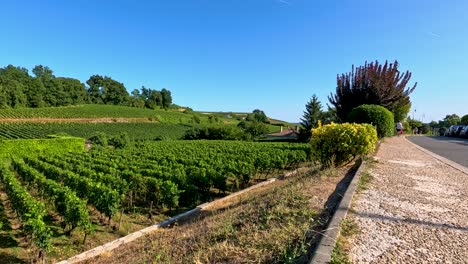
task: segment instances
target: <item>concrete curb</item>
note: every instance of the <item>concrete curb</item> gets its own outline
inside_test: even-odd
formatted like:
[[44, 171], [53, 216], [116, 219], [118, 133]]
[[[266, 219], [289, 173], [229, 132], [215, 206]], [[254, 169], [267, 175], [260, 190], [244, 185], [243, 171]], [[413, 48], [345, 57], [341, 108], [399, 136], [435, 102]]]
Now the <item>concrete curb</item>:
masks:
[[338, 238], [340, 234], [341, 224], [343, 220], [346, 216], [349, 210], [356, 189], [361, 175], [365, 167], [365, 161], [362, 161], [358, 169], [355, 173], [352, 180], [349, 184], [343, 197], [339, 203], [334, 214], [327, 227], [322, 234], [322, 237], [316, 249], [315, 250], [309, 263], [313, 264], [318, 263], [330, 263], [331, 257], [332, 252], [335, 247]]
[[459, 164], [441, 156], [430, 151], [412, 142], [405, 137], [405, 140], [410, 143], [417, 148], [425, 153], [430, 155], [435, 158], [449, 166], [454, 168], [468, 175], [468, 168], [465, 167]]
[[205, 210], [217, 204], [234, 198], [248, 192], [270, 184], [282, 178], [292, 176], [298, 173], [300, 173], [301, 169], [294, 170], [294, 171], [281, 175], [276, 178], [271, 178], [257, 184], [214, 201], [202, 204], [193, 209], [190, 210], [170, 218], [162, 222], [153, 225], [132, 233], [128, 235], [94, 248], [59, 262], [56, 264], [69, 264], [81, 262], [100, 255], [104, 253], [109, 252], [120, 246], [131, 242], [150, 233], [155, 231], [160, 228], [174, 223], [181, 219], [192, 215], [202, 210]]

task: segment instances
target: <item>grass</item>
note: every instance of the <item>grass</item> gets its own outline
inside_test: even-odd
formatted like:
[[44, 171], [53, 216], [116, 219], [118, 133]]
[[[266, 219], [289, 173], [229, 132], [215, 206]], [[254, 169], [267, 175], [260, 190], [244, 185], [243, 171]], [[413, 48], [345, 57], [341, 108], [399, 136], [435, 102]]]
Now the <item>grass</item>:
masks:
[[[338, 238], [337, 242], [331, 256], [331, 260], [330, 263], [335, 264], [348, 264], [352, 263], [349, 258], [347, 252], [349, 252], [350, 244], [350, 238], [355, 235], [359, 233], [359, 228], [357, 224], [354, 220], [348, 216], [343, 221], [341, 224], [340, 235]], [[361, 193], [369, 188], [369, 183], [372, 181], [373, 177], [368, 171], [368, 169], [373, 167], [375, 163], [379, 162], [375, 159], [371, 157], [364, 160], [366, 161], [367, 169], [360, 176], [356, 191], [357, 193]]]
[[349, 218], [345, 218], [341, 225], [341, 230], [340, 235], [333, 251], [332, 252], [331, 259], [330, 263], [335, 264], [344, 264], [353, 263], [349, 259], [347, 252], [349, 249], [350, 244], [349, 242], [349, 238], [358, 233], [359, 229], [357, 225], [354, 221]]
[[358, 192], [358, 193], [368, 189], [369, 182], [373, 179], [373, 176], [368, 172], [366, 171], [362, 173], [359, 180], [356, 191]]

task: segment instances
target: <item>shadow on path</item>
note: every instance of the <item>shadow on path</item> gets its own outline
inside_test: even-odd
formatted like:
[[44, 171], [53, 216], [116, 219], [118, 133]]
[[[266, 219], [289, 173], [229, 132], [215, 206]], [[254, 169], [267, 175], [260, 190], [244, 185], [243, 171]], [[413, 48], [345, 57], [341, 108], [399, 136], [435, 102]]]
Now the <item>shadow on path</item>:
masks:
[[450, 224], [440, 223], [436, 223], [428, 221], [424, 221], [415, 219], [408, 218], [404, 218], [385, 216], [377, 214], [362, 213], [356, 212], [355, 211], [352, 213], [361, 217], [376, 219], [384, 221], [389, 221], [398, 223], [398, 222], [418, 225], [430, 227], [435, 228], [446, 228], [460, 231], [464, 232], [468, 232], [468, 226], [458, 226]]

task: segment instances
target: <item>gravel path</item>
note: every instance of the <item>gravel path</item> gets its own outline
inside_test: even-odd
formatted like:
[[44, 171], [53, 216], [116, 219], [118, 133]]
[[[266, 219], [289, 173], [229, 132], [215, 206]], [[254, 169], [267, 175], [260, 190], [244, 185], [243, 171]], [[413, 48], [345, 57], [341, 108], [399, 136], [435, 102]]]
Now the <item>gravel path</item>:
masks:
[[349, 258], [356, 263], [468, 263], [468, 175], [450, 167], [418, 149], [401, 137], [388, 138], [381, 146], [375, 158], [379, 161], [372, 165], [369, 171], [374, 178], [370, 183], [368, 189], [356, 196], [352, 206], [352, 212], [349, 216], [358, 224], [360, 232], [350, 240]]

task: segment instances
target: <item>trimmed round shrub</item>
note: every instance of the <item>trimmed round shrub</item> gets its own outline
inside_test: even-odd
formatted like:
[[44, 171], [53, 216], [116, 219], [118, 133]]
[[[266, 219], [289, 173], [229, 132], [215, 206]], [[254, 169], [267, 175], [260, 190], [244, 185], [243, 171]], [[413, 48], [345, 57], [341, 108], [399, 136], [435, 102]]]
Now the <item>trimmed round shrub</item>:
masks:
[[349, 124], [351, 123], [336, 124], [332, 123], [312, 130], [312, 134], [311, 143], [312, 147], [311, 154], [314, 159], [320, 161], [325, 166], [334, 165], [339, 166], [348, 162], [355, 158], [356, 156], [368, 154], [374, 150], [378, 139], [376, 130], [371, 124]]
[[395, 132], [394, 123], [395, 125], [393, 114], [389, 110], [382, 106], [376, 105], [362, 105], [353, 109], [349, 114], [347, 120], [348, 122], [361, 123], [359, 124], [365, 123], [373, 125], [377, 127], [377, 133], [379, 138], [393, 136]]

